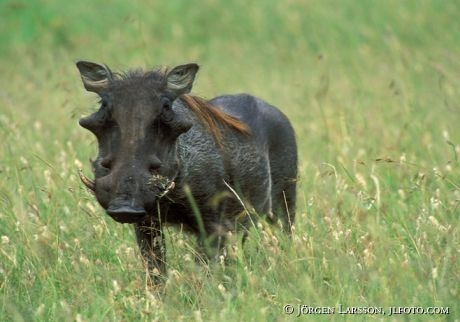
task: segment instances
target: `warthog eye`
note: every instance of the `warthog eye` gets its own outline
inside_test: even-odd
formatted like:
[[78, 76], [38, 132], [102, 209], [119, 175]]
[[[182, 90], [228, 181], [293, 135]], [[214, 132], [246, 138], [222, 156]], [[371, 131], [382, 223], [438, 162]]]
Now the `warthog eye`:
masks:
[[172, 110], [172, 103], [170, 99], [167, 97], [165, 96], [161, 98], [162, 109], [161, 118], [164, 122], [168, 123], [172, 121], [174, 117], [174, 114]]
[[161, 100], [161, 102], [163, 110], [171, 109], [172, 104], [171, 100], [168, 97], [164, 96], [163, 96]]
[[102, 98], [101, 98], [99, 102], [100, 106], [100, 108], [104, 108], [103, 109], [107, 108], [108, 104], [106, 99]]

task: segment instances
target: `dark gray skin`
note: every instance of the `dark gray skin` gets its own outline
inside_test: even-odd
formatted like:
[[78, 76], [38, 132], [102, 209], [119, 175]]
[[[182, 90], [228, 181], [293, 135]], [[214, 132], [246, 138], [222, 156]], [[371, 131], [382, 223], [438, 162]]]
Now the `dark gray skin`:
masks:
[[[254, 218], [250, 218], [250, 213], [265, 214], [272, 222], [280, 220], [286, 230], [290, 233], [295, 213], [297, 166], [297, 151], [294, 131], [287, 118], [276, 108], [257, 98], [246, 94], [221, 96], [210, 100], [211, 104], [246, 124], [250, 131], [249, 135], [222, 125], [220, 129], [223, 138], [221, 147], [199, 118], [182, 100], [180, 96], [190, 92], [198, 69], [196, 64], [180, 65], [165, 72], [155, 71], [149, 72], [135, 71], [121, 76], [113, 73], [105, 66], [80, 60], [77, 64], [86, 90], [99, 94], [102, 105], [97, 112], [80, 120], [80, 125], [94, 133], [98, 140], [98, 155], [93, 164], [95, 180], [91, 181], [85, 177], [81, 180], [94, 192], [99, 203], [113, 219], [119, 222], [134, 224], [138, 245], [156, 282], [165, 274], [165, 250], [162, 230], [163, 224], [179, 224], [196, 235], [209, 257], [221, 254], [227, 232], [242, 228], [245, 232]], [[193, 211], [191, 202], [196, 204], [200, 214]]]

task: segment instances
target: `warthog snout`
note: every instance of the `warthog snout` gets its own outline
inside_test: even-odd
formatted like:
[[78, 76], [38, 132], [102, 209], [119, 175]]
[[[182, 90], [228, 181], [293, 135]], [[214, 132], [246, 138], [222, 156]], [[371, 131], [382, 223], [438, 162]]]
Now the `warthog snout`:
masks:
[[140, 207], [132, 206], [128, 204], [112, 204], [106, 210], [107, 214], [111, 216], [115, 221], [122, 223], [134, 223], [141, 222], [145, 218], [147, 214], [146, 210]]

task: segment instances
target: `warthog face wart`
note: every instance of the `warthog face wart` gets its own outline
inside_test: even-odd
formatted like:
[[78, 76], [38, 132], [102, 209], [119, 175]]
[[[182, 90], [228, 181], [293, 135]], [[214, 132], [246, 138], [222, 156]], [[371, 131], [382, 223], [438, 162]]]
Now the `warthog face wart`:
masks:
[[83, 179], [88, 188], [93, 190], [98, 201], [111, 217], [120, 223], [131, 223], [143, 221], [146, 215], [153, 211], [157, 199], [161, 197], [171, 188], [178, 173], [178, 162], [175, 142], [178, 136], [190, 129], [192, 123], [172, 109], [173, 102], [177, 97], [190, 91], [198, 66], [193, 64], [179, 66], [163, 74], [156, 72], [127, 74], [122, 76], [114, 75], [107, 67], [89, 62], [81, 61], [77, 63], [85, 89], [99, 94], [100, 99], [100, 109], [93, 114], [80, 120], [80, 125], [93, 133], [98, 141], [98, 154], [93, 164], [95, 180]]

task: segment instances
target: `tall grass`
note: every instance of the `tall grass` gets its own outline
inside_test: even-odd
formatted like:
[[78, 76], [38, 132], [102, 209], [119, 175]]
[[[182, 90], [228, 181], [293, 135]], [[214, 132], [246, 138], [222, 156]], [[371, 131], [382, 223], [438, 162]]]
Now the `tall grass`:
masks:
[[[147, 1], [77, 2], [66, 4], [54, 0], [32, 1], [0, 1], [0, 321], [101, 321], [202, 320], [281, 321], [295, 318], [282, 312], [284, 304], [331, 307], [391, 307], [448, 307], [450, 314], [434, 315], [311, 315], [301, 317], [322, 320], [460, 320], [460, 249], [459, 226], [460, 202], [460, 78], [459, 5], [454, 1], [304, 1], [300, 0], [252, 2], [242, 1]], [[94, 156], [96, 147], [93, 137], [77, 125], [77, 118], [96, 108], [96, 98], [84, 92], [74, 62], [79, 59], [93, 60], [120, 69], [197, 61], [202, 66], [193, 92], [209, 98], [222, 93], [252, 92], [279, 107], [290, 117], [296, 130], [300, 155], [297, 217], [292, 239], [262, 221], [251, 233], [243, 249], [235, 236], [229, 265], [198, 265], [194, 258], [195, 241], [179, 229], [167, 228], [168, 279], [161, 296], [150, 290], [131, 227], [112, 222], [78, 181], [77, 169], [83, 166], [89, 171], [88, 159]]]

